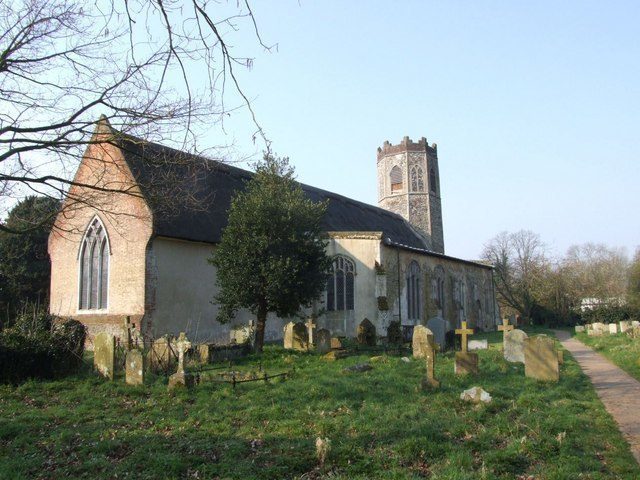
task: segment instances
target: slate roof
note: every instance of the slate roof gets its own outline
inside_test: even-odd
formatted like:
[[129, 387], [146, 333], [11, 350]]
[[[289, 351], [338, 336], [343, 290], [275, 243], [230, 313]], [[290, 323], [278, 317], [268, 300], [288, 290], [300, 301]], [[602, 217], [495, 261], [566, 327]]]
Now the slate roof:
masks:
[[[124, 134], [117, 134], [117, 144], [121, 149], [128, 164], [154, 214], [154, 235], [200, 242], [217, 243], [221, 240], [222, 232], [227, 223], [227, 213], [233, 196], [252, 176], [251, 172]], [[328, 200], [328, 207], [324, 222], [324, 231], [345, 232], [382, 232], [385, 240], [391, 243], [427, 252], [425, 243], [404, 218], [392, 212], [327, 191], [300, 183], [306, 195], [314, 201]], [[166, 209], [166, 198], [176, 198], [172, 195], [188, 196], [188, 201], [175, 200], [172, 208]]]

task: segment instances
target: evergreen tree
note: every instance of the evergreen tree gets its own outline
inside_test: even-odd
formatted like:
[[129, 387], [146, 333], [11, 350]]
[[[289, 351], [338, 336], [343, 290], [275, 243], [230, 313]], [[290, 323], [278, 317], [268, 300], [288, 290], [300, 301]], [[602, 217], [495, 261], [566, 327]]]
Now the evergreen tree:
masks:
[[10, 212], [6, 220], [3, 224], [7, 230], [25, 232], [20, 234], [13, 234], [0, 229], [0, 302], [3, 314], [9, 310], [13, 312], [21, 305], [27, 302], [38, 302], [45, 305], [48, 297], [50, 284], [50, 262], [47, 250], [48, 236], [60, 204], [58, 200], [48, 197], [29, 196], [17, 204]]
[[256, 172], [243, 191], [237, 193], [231, 204], [228, 221], [220, 243], [210, 261], [217, 269], [217, 282], [219, 293], [214, 300], [221, 305], [218, 320], [223, 323], [228, 322], [239, 308], [247, 308], [257, 316], [255, 343], [255, 351], [262, 352], [267, 315], [270, 311], [283, 318], [292, 316], [318, 298], [324, 289], [330, 260], [325, 254], [326, 242], [322, 238], [322, 222], [326, 209], [326, 203], [316, 203], [306, 198], [300, 186], [293, 179], [293, 168], [289, 166], [288, 159], [265, 155], [264, 160], [257, 165]]

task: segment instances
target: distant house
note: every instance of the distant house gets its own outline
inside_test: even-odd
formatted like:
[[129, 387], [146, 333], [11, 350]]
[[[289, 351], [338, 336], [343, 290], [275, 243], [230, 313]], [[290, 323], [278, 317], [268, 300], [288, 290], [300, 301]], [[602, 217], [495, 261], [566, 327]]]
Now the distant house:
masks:
[[[214, 303], [216, 271], [207, 261], [222, 236], [232, 195], [242, 189], [253, 173], [116, 132], [102, 119], [78, 169], [68, 201], [74, 201], [74, 208], [59, 215], [48, 243], [52, 266], [50, 312], [55, 315], [75, 318], [86, 324], [91, 335], [104, 330], [119, 334], [123, 316], [129, 315], [147, 338], [183, 331], [194, 341], [228, 342], [231, 327], [247, 324], [253, 317], [249, 311], [240, 311], [232, 325], [220, 325], [216, 320], [218, 306]], [[431, 324], [440, 337], [464, 320], [481, 329], [492, 329], [499, 317], [493, 286], [491, 266], [444, 255], [444, 248], [437, 146], [429, 146], [424, 138], [415, 144], [407, 137], [398, 145], [384, 144], [377, 156], [379, 206], [373, 206], [303, 184], [302, 188], [311, 200], [329, 200], [324, 225], [329, 241], [327, 252], [333, 259], [333, 268], [325, 292], [313, 308], [318, 326], [327, 328], [337, 335], [354, 336], [359, 323], [367, 317], [383, 336], [391, 320], [398, 320], [404, 325]], [[267, 324], [266, 339], [281, 339], [285, 319], [272, 318]], [[175, 200], [174, 209], [157, 207], [160, 198]], [[82, 185], [105, 187], [100, 192]]]

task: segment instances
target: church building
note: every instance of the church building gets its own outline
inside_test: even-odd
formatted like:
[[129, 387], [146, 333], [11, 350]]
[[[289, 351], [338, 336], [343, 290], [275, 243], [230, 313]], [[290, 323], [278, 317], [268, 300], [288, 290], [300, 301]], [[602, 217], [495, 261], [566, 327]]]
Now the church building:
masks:
[[[147, 340], [184, 331], [192, 341], [228, 343], [233, 330], [247, 325], [254, 317], [249, 311], [240, 311], [232, 324], [219, 324], [216, 320], [218, 306], [214, 303], [216, 270], [206, 261], [215, 250], [226, 224], [231, 198], [251, 177], [251, 172], [117, 132], [103, 119], [99, 123], [76, 174], [65, 205], [48, 240], [51, 263], [51, 314], [80, 320], [87, 326], [90, 336], [105, 330], [119, 335], [124, 316], [130, 316]], [[384, 336], [390, 321], [398, 320], [408, 332], [413, 325], [424, 324], [433, 330], [437, 341], [442, 343], [446, 332], [458, 327], [463, 321], [482, 330], [494, 329], [499, 315], [493, 284], [492, 267], [482, 263], [455, 258], [445, 254], [437, 146], [428, 144], [425, 137], [414, 143], [406, 136], [397, 146], [387, 142], [377, 151], [378, 207], [307, 185], [300, 185], [308, 197], [315, 201], [328, 200], [324, 226], [328, 239], [327, 254], [334, 260], [325, 291], [308, 313], [319, 328], [328, 328], [333, 335], [355, 336], [358, 324], [367, 318], [376, 326], [378, 334]], [[284, 324], [292, 319], [268, 318], [265, 335], [266, 341], [282, 339]]]

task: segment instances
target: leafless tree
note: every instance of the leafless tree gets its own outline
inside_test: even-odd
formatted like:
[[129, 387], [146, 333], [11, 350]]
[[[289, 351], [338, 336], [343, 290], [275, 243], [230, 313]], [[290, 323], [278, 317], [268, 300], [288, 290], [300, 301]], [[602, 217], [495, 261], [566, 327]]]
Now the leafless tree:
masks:
[[[248, 0], [227, 3], [204, 0], [95, 0], [88, 2], [65, 0], [0, 0], [0, 208], [6, 211], [13, 199], [34, 193], [62, 197], [75, 185], [87, 192], [122, 192], [121, 186], [100, 185], [96, 182], [83, 183], [73, 179], [72, 175], [88, 146], [105, 138], [91, 137], [101, 114], [116, 131], [170, 144], [196, 154], [200, 148], [197, 141], [204, 127], [219, 122], [234, 108], [245, 108], [255, 127], [254, 137], [268, 143], [236, 75], [238, 68], [251, 68], [252, 60], [235, 54], [230, 41], [247, 30], [255, 39], [254, 44], [268, 50], [272, 48], [263, 43]], [[65, 201], [65, 208], [92, 203], [91, 195]], [[236, 101], [228, 106], [231, 90]], [[15, 233], [0, 223], [0, 230]], [[123, 192], [135, 196], [136, 189]], [[193, 158], [185, 155], [180, 161]]]
[[538, 235], [530, 231], [522, 230], [514, 233], [502, 232], [487, 243], [484, 247], [482, 257], [493, 264], [495, 269], [496, 287], [499, 301], [503, 307], [517, 311], [525, 317], [529, 318], [543, 283], [545, 274], [548, 270], [548, 264], [545, 254], [545, 247]]

